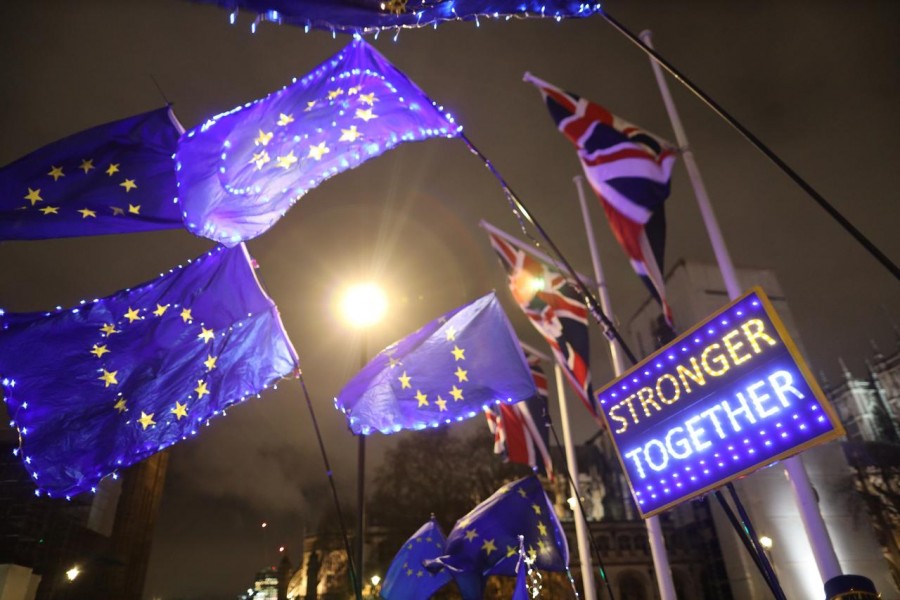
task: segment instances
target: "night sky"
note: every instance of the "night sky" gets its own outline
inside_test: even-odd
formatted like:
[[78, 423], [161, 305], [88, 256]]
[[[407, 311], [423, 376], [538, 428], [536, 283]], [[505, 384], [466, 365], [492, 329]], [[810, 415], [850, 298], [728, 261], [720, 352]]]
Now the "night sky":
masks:
[[[356, 445], [331, 399], [358, 367], [360, 337], [343, 324], [333, 308], [343, 285], [366, 276], [378, 280], [388, 289], [392, 312], [369, 336], [370, 354], [437, 316], [496, 288], [523, 340], [545, 347], [505, 292], [505, 277], [477, 223], [482, 218], [514, 234], [517, 224], [496, 181], [459, 140], [437, 139], [403, 146], [315, 188], [267, 233], [247, 244], [297, 348], [340, 488], [352, 498]], [[896, 140], [900, 130], [900, 40], [891, 24], [900, 21], [900, 4], [893, 2], [617, 2], [605, 7], [635, 32], [650, 27], [657, 48], [799, 172], [894, 261], [900, 261]], [[248, 14], [230, 27], [225, 10], [175, 0], [54, 2], [37, 0], [5, 6], [0, 21], [0, 165], [79, 130], [162, 106], [155, 79], [185, 127], [278, 89], [342, 48], [350, 38], [267, 24], [251, 35]], [[674, 140], [647, 58], [598, 16], [588, 20], [460, 23], [381, 36], [374, 46], [457, 118], [470, 138], [494, 163], [579, 271], [592, 272], [572, 177], [581, 170], [571, 145], [556, 131], [535, 88], [521, 81], [525, 71], [598, 102], [629, 121]], [[288, 383], [216, 421], [197, 438], [174, 447], [147, 580], [146, 597], [232, 597], [250, 585], [256, 569], [275, 562], [278, 545], [288, 543], [295, 566], [303, 531], [312, 528], [331, 499], [300, 385]], [[796, 320], [813, 370], [837, 379], [839, 356], [860, 376], [874, 343], [885, 352], [895, 349], [900, 328], [900, 287], [895, 279], [764, 157], [688, 92], [670, 83], [735, 264], [775, 269]], [[183, 230], [166, 232], [0, 244], [0, 306], [8, 311], [38, 310], [105, 295], [151, 278], [213, 246]], [[682, 163], [676, 165], [668, 207], [667, 265], [679, 260], [714, 261]], [[625, 323], [646, 295], [592, 201], [598, 241], [616, 312]], [[593, 378], [597, 386], [612, 376], [595, 327]], [[381, 436], [370, 439], [371, 465], [394, 440]], [[459, 428], [468, 431], [488, 430], [478, 418]], [[581, 442], [593, 433], [585, 424], [575, 434]]]

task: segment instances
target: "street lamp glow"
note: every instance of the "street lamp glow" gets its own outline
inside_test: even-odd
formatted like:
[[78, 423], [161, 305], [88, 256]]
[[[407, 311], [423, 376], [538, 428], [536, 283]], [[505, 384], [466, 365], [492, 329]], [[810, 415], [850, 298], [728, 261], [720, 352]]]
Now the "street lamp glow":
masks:
[[74, 581], [78, 577], [81, 572], [77, 565], [66, 571], [66, 576], [69, 581]]
[[362, 283], [349, 288], [344, 295], [341, 304], [342, 314], [355, 327], [365, 328], [379, 321], [384, 315], [387, 309], [387, 299], [382, 289], [373, 283]]
[[773, 542], [772, 538], [764, 535], [759, 538], [759, 542], [762, 547], [766, 550], [770, 550], [773, 546]]
[[373, 575], [370, 580], [373, 587], [377, 587], [381, 580], [381, 579], [379, 575]]

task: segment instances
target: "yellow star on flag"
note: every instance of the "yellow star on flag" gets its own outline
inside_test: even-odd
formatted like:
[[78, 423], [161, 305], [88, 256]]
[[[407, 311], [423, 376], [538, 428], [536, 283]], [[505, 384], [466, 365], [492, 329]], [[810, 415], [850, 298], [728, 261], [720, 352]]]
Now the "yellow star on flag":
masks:
[[337, 89], [329, 91], [328, 96], [328, 100], [332, 100], [338, 97], [344, 93], [344, 92], [341, 88], [337, 88]]
[[436, 399], [435, 403], [439, 408], [439, 412], [442, 412], [447, 410], [446, 406], [447, 402], [447, 401], [438, 396], [437, 401]]
[[546, 525], [541, 522], [537, 522], [537, 526], [541, 536], [547, 536], [547, 529]]
[[474, 529], [468, 530], [467, 530], [464, 537], [465, 537], [467, 541], [471, 541], [475, 539], [478, 535], [477, 530], [473, 528]]
[[361, 88], [361, 86], [353, 86], [348, 89], [348, 95], [354, 95], [358, 94]]
[[506, 555], [507, 559], [509, 557], [515, 556], [518, 552], [518, 548], [514, 546], [507, 546]]
[[457, 376], [459, 382], [468, 381], [467, 375], [467, 371], [463, 369], [459, 366], [455, 372], [456, 377]]
[[456, 361], [465, 360], [465, 356], [464, 354], [465, 350], [458, 347], [458, 346], [454, 345], [452, 352]]
[[258, 153], [254, 153], [249, 163], [254, 164], [257, 168], [257, 170], [261, 170], [263, 166], [267, 163], [271, 161], [270, 157], [267, 152], [267, 151], [263, 150]]
[[106, 353], [110, 352], [106, 345], [102, 345], [94, 344], [90, 352], [98, 358], [102, 357]]
[[60, 178], [65, 176], [62, 167], [52, 166], [51, 171], [47, 173], [48, 176], [53, 177], [54, 181], [56, 181]]
[[200, 339], [203, 339], [205, 343], [206, 343], [214, 339], [214, 333], [212, 329], [207, 329], [201, 326], [201, 333], [196, 336]]
[[537, 515], [541, 515], [541, 507], [538, 505], [533, 503], [532, 508]]
[[454, 384], [449, 393], [453, 397], [454, 401], [459, 401], [463, 400], [463, 391]]
[[341, 129], [342, 134], [338, 141], [352, 142], [363, 135], [356, 129], [358, 128], [354, 125], [351, 125], [350, 129]]
[[115, 333], [120, 332], [116, 329], [114, 324], [104, 324], [101, 328], [101, 332], [108, 336]]
[[419, 390], [417, 390], [415, 397], [418, 402], [417, 408], [422, 408], [420, 407], [430, 405], [427, 399], [427, 395]]
[[105, 173], [109, 176], [111, 176], [116, 173], [119, 172], [119, 164], [115, 163], [111, 163], [107, 169]]
[[31, 202], [31, 206], [34, 206], [37, 202], [44, 201], [40, 195], [40, 188], [36, 189], [37, 190], [28, 187], [28, 193], [23, 198]]
[[485, 541], [482, 546], [481, 549], [485, 551], [488, 557], [494, 551], [496, 551], [496, 547], [494, 541], [494, 539], [490, 539]]
[[330, 152], [330, 150], [324, 141], [316, 145], [311, 145], [309, 151], [308, 157], [316, 160], [320, 160], [326, 154]]
[[538, 543], [538, 547], [541, 554], [546, 553], [549, 549], [549, 547], [544, 540], [539, 540]]
[[291, 167], [295, 163], [299, 160], [295, 157], [292, 149], [291, 152], [286, 156], [279, 156], [276, 158], [277, 166], [287, 169]]
[[376, 93], [372, 92], [368, 94], [359, 94], [359, 101], [370, 106], [373, 106], [375, 99], [375, 94]]
[[141, 205], [133, 205], [129, 203], [128, 207], [128, 211], [129, 213], [138, 215], [140, 212]]
[[157, 303], [156, 308], [153, 312], [155, 316], [159, 317], [163, 316], [170, 305], [169, 304], [163, 305], [161, 305]]
[[392, 368], [402, 364], [400, 360], [392, 357], [389, 357], [389, 367]]
[[292, 115], [281, 113], [278, 122], [277, 120], [277, 125], [281, 126], [285, 126], [295, 121]]
[[359, 118], [365, 122], [377, 118], [377, 115], [374, 115], [371, 108], [367, 109], [361, 109], [357, 108], [355, 112], [355, 118]]
[[398, 379], [401, 384], [401, 389], [411, 388], [410, 381], [412, 377], [408, 376], [405, 370]]
[[120, 216], [125, 214], [125, 212], [123, 208], [114, 206], [110, 207], [113, 212], [113, 216]]
[[97, 379], [99, 379], [105, 382], [105, 387], [109, 387], [111, 385], [115, 385], [118, 383], [116, 377], [117, 371], [110, 372], [105, 369], [101, 369], [103, 374]]
[[96, 218], [96, 212], [92, 210], [87, 208], [84, 208], [77, 211], [77, 212], [81, 213], [83, 218], [87, 218], [89, 217]]
[[155, 421], [153, 419], [154, 413], [149, 414], [149, 415], [141, 411], [141, 417], [139, 421], [145, 431], [150, 425], [155, 425]]
[[270, 132], [267, 133], [260, 129], [258, 137], [253, 141], [255, 141], [255, 145], [260, 146], [258, 145], [266, 146], [270, 142], [273, 137], [274, 133]]
[[206, 395], [210, 393], [207, 387], [206, 382], [202, 380], [198, 380], [198, 386], [194, 390], [198, 395], [198, 399], [199, 399]]
[[186, 403], [182, 404], [176, 401], [176, 406], [169, 411], [176, 416], [176, 420], [180, 420], [183, 417], [187, 417], [187, 407]]
[[449, 341], [455, 341], [456, 339], [456, 332], [455, 327], [451, 326], [447, 329], [446, 334], [446, 339]]
[[59, 208], [60, 207], [56, 207], [48, 206], [47, 207], [41, 208], [39, 211], [45, 215], [52, 214], [58, 214]]
[[125, 188], [126, 192], [130, 192], [133, 188], [134, 189], [138, 187], [133, 179], [128, 179], [126, 178], [123, 182], [118, 185]]
[[83, 170], [86, 175], [90, 170], [95, 168], [93, 164], [93, 159], [83, 159], [79, 168]]
[[208, 358], [203, 363], [207, 369], [207, 371], [213, 370], [216, 366], [217, 357], [211, 356], [213, 355], [208, 355]]
[[191, 309], [187, 308], [185, 308], [181, 311], [180, 315], [182, 318], [184, 323], [188, 323], [192, 322], [193, 316], [192, 318]]
[[123, 397], [118, 399], [113, 408], [121, 413], [128, 411], [126, 406], [127, 400]]
[[139, 313], [140, 309], [134, 309], [130, 307], [123, 317], [128, 319], [130, 324], [136, 320], [140, 319]]
[[527, 496], [527, 494], [524, 489], [520, 488], [518, 488], [517, 492], [522, 498], [526, 498]]
[[313, 107], [317, 104], [317, 100], [307, 101], [307, 106], [304, 110], [304, 112], [308, 112], [312, 110]]

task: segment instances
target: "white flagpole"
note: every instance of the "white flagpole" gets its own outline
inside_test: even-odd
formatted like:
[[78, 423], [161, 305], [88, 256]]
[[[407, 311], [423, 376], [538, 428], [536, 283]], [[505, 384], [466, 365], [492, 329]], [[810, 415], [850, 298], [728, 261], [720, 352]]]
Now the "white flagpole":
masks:
[[[558, 362], [554, 362], [554, 372], [556, 381], [559, 406], [563, 432], [563, 440], [571, 485], [570, 493], [576, 498], [580, 498], [580, 491], [578, 487], [579, 472], [571, 434], [565, 391], [565, 384], [562, 371]], [[569, 503], [574, 515], [578, 551], [584, 590], [584, 596], [586, 600], [596, 600], [597, 597], [593, 577], [593, 565], [588, 538], [587, 524], [579, 502]]]
[[[655, 572], [661, 600], [676, 600], [676, 595], [661, 525], [656, 515], [645, 520]], [[594, 268], [594, 272], [600, 298], [601, 308], [611, 321], [615, 321], [598, 251], [596, 247], [595, 238], [583, 187], [583, 177], [579, 175], [574, 177]], [[617, 378], [626, 370], [623, 359], [615, 340], [609, 340], [609, 346], [612, 365]]]
[[[727, 292], [731, 300], [737, 299], [742, 293], [728, 252], [692, 153], [684, 130], [661, 69], [657, 62], [651, 59], [651, 64], [667, 111], [693, 187]], [[843, 574], [826, 526], [819, 509], [815, 493], [807, 473], [799, 456], [794, 456], [783, 461], [814, 557], [823, 582]], [[652, 49], [651, 39], [652, 35], [648, 29], [640, 33], [641, 40]]]

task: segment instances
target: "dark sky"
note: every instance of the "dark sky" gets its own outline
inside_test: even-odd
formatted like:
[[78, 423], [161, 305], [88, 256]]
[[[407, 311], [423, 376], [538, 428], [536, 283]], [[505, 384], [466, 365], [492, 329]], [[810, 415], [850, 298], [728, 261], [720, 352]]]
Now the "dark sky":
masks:
[[[513, 233], [516, 225], [500, 189], [484, 167], [456, 140], [434, 140], [401, 147], [313, 190], [266, 234], [248, 244], [297, 348], [341, 489], [350, 494], [355, 474], [355, 444], [330, 400], [358, 367], [359, 339], [334, 315], [335, 296], [345, 283], [369, 274], [389, 288], [392, 313], [369, 337], [372, 352], [458, 305], [506, 284], [478, 222], [483, 218]], [[891, 24], [900, 21], [900, 5], [894, 2], [618, 2], [605, 7], [636, 32], [651, 27], [657, 48], [775, 150], [892, 258], [900, 262], [897, 159], [900, 42]], [[231, 27], [223, 10], [174, 0], [53, 2], [33, 0], [4, 7], [0, 21], [0, 165], [73, 132], [163, 105], [151, 75], [156, 78], [185, 127], [282, 87], [340, 49], [348, 38], [268, 24], [251, 36], [247, 15]], [[535, 89], [520, 80], [525, 70], [596, 101], [630, 121], [670, 139], [674, 138], [645, 56], [597, 16], [588, 20], [457, 24], [381, 37], [373, 44], [463, 124], [469, 137], [487, 154], [579, 270], [592, 272], [572, 179], [580, 167], [569, 143], [555, 131]], [[148, 575], [147, 597], [232, 597], [250, 584], [255, 570], [274, 560], [278, 544], [292, 543], [294, 562], [304, 527], [313, 527], [330, 496], [299, 385], [289, 382], [263, 398], [234, 409], [195, 439], [175, 447]], [[836, 378], [838, 356], [860, 375], [872, 341], [884, 350], [894, 349], [900, 324], [900, 285], [775, 167], [684, 89], [673, 83], [673, 92], [736, 265], [774, 268], [800, 328], [813, 370]], [[104, 295], [151, 278], [212, 245], [182, 230], [121, 236], [0, 244], [0, 306], [9, 311], [36, 310]], [[676, 166], [668, 209], [668, 261], [713, 260], [683, 166]], [[599, 245], [616, 310], [625, 322], [645, 295], [592, 202]], [[595, 330], [594, 382], [604, 383], [612, 375]], [[539, 339], [502, 292], [508, 312], [523, 339], [539, 346]], [[393, 440], [378, 436], [369, 443], [374, 461]], [[462, 428], [487, 431], [480, 419]], [[593, 432], [577, 430], [579, 442]]]

